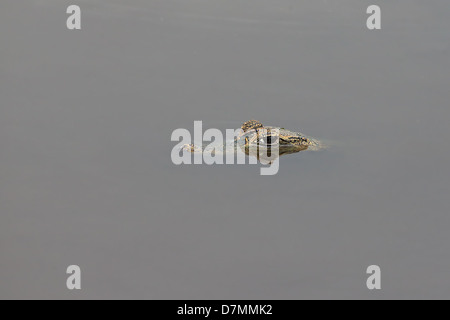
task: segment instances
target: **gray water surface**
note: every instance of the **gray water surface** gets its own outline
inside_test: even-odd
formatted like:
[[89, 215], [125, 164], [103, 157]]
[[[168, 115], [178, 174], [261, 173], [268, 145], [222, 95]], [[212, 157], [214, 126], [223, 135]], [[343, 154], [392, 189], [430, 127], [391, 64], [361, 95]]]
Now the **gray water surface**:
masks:
[[[361, 299], [450, 298], [450, 172], [449, 168], [450, 148], [450, 2], [443, 0], [356, 1], [241, 0], [169, 0], [23, 1], [3, 0], [0, 11], [0, 298], [43, 299], [326, 299]], [[279, 174], [261, 177], [258, 165], [173, 165], [169, 156], [175, 143], [169, 139], [176, 128], [193, 129], [194, 120], [203, 120], [204, 127], [235, 128], [251, 118], [334, 142], [327, 151], [307, 151], [281, 157]], [[69, 292], [66, 287], [66, 268], [74, 263], [82, 269], [82, 290]], [[378, 3], [382, 9], [382, 30], [370, 31], [366, 28], [367, 6]], [[79, 4], [82, 11], [82, 30], [66, 30], [67, 5]], [[382, 290], [368, 291], [366, 268], [373, 264], [381, 266]]]

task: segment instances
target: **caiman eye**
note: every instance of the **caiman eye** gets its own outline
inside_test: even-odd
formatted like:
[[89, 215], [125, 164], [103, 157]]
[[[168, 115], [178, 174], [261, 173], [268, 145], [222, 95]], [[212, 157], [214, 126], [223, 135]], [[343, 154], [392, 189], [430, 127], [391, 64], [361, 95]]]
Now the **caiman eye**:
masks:
[[264, 145], [273, 145], [278, 143], [278, 136], [268, 135], [268, 136], [260, 138], [259, 140], [259, 144]]

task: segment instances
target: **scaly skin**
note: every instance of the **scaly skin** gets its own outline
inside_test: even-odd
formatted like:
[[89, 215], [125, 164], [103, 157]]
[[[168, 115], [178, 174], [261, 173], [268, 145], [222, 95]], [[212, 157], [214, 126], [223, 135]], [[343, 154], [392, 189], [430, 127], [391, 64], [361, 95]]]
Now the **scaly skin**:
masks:
[[[222, 149], [224, 153], [228, 151], [235, 151], [238, 144], [246, 154], [253, 154], [248, 150], [256, 150], [264, 148], [269, 150], [275, 146], [276, 144], [279, 149], [279, 155], [294, 153], [308, 149], [313, 150], [318, 150], [323, 147], [319, 141], [315, 139], [306, 136], [301, 133], [292, 131], [282, 128], [270, 126], [263, 126], [258, 120], [248, 120], [241, 127], [241, 132], [238, 137], [236, 137], [231, 147], [221, 145], [216, 148], [218, 149]], [[193, 153], [200, 153], [210, 148], [214, 148], [214, 146], [208, 145], [200, 147], [190, 144], [183, 147], [186, 150]]]

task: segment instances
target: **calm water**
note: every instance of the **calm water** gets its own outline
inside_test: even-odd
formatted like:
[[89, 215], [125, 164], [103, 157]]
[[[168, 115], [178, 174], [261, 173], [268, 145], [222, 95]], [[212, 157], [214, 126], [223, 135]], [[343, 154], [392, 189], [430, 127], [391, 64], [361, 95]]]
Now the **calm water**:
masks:
[[[0, 298], [131, 298], [210, 299], [397, 298], [450, 298], [450, 206], [449, 202], [450, 112], [450, 4], [446, 1], [376, 1], [382, 7], [382, 30], [370, 31], [365, 27], [366, 9], [374, 1], [308, 1], [284, 0], [212, 1], [208, 0], [174, 1], [77, 1], [82, 10], [82, 31], [70, 31], [65, 28], [66, 8], [72, 1], [43, 0], [27, 1], [5, 0], [0, 15]], [[328, 150], [317, 152], [308, 151], [281, 157], [279, 174], [260, 177], [258, 165], [173, 165], [170, 158], [172, 131], [177, 128], [193, 129], [194, 120], [204, 120], [204, 127], [233, 128], [252, 118], [334, 142]], [[66, 268], [73, 263], [82, 268], [82, 291], [70, 292], [66, 289]], [[373, 264], [381, 266], [382, 291], [373, 292], [366, 289], [366, 267]]]

